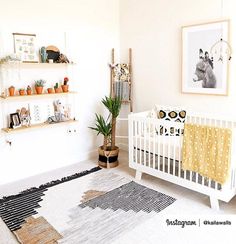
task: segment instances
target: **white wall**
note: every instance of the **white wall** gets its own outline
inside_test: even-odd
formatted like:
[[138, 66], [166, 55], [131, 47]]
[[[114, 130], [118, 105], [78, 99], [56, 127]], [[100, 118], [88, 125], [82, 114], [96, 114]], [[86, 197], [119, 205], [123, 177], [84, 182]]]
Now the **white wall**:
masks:
[[[64, 50], [63, 36], [64, 32], [68, 33], [66, 54], [78, 64], [73, 69], [73, 77], [70, 83], [78, 92], [78, 106], [77, 117], [79, 121], [77, 129], [78, 133], [73, 135], [68, 135], [67, 128], [53, 129], [48, 129], [20, 134], [6, 138], [1, 135], [0, 140], [0, 184], [12, 181], [42, 172], [68, 165], [83, 160], [96, 150], [102, 138], [97, 138], [95, 134], [87, 128], [94, 124], [94, 112], [103, 112], [103, 107], [99, 104], [102, 97], [108, 94], [109, 90], [109, 71], [108, 64], [112, 47], [119, 48], [119, 0], [44, 0], [39, 1], [23, 0], [19, 1], [11, 0], [0, 0], [0, 33], [9, 33], [13, 32], [28, 33], [36, 33], [40, 38], [40, 43], [48, 46], [48, 39], [55, 40], [62, 50]], [[22, 76], [26, 85], [34, 80], [32, 75], [34, 72], [36, 78], [42, 77], [48, 80], [50, 84], [55, 83], [50, 80], [55, 74], [55, 79], [59, 79], [63, 77], [63, 71], [57, 71], [52, 75], [47, 68], [47, 71], [40, 69], [36, 70], [30, 69], [23, 72]], [[9, 43], [0, 43], [0, 49], [3, 55], [6, 46], [7, 48], [12, 41], [12, 51], [13, 49], [13, 41], [9, 39]], [[5, 143], [5, 139], [9, 139], [13, 142], [11, 148]], [[61, 37], [62, 42], [58, 42], [58, 32]]]
[[[127, 47], [133, 47], [134, 107], [135, 111], [141, 111], [151, 109], [155, 104], [168, 105], [181, 105], [191, 109], [208, 112], [233, 114], [235, 113], [236, 97], [235, 67], [236, 61], [235, 51], [236, 49], [236, 14], [235, 16], [236, 2], [233, 0], [223, 0], [223, 10], [221, 7], [221, 0], [134, 0], [120, 0], [120, 28], [121, 56], [125, 61], [127, 53]], [[229, 96], [218, 96], [186, 94], [181, 94], [181, 26], [214, 21], [222, 18], [231, 19], [231, 42], [234, 53], [230, 64], [229, 89]]]

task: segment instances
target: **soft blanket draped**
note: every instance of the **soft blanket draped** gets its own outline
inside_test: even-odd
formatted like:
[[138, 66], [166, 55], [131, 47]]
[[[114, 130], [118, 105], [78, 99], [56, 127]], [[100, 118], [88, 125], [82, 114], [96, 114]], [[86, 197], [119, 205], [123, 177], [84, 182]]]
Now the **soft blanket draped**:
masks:
[[222, 184], [226, 181], [228, 174], [230, 166], [231, 143], [232, 137], [232, 133], [231, 129], [225, 128], [205, 126], [194, 124], [187, 124], [186, 122], [184, 130], [184, 136], [182, 152], [182, 166], [183, 170], [189, 170], [197, 172], [201, 174], [202, 176], [207, 177], [217, 182]]

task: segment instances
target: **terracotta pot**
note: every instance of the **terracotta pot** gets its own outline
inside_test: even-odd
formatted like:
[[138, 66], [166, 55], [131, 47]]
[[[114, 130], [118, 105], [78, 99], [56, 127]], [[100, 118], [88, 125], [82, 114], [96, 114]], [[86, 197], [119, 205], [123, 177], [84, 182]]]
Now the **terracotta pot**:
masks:
[[68, 92], [69, 86], [70, 85], [61, 85], [63, 92]]
[[103, 150], [103, 146], [102, 146], [98, 148], [99, 156], [98, 163], [100, 164], [98, 165], [104, 168], [113, 168], [117, 166], [118, 166], [119, 162], [118, 161], [119, 148], [117, 147], [116, 146], [114, 150], [109, 150], [109, 148], [105, 151]]
[[25, 91], [27, 91], [27, 95], [32, 95], [32, 90], [28, 89]]
[[47, 90], [49, 94], [54, 93], [54, 92], [53, 88], [48, 88]]
[[35, 89], [37, 94], [42, 94], [43, 90], [43, 87], [36, 86]]
[[59, 88], [54, 88], [56, 94], [57, 93], [61, 93], [61, 88], [57, 87]]
[[15, 94], [15, 88], [13, 87], [9, 87], [8, 91], [9, 89], [9, 94], [10, 96], [14, 96]]
[[25, 95], [25, 90], [19, 90], [19, 95], [21, 96]]

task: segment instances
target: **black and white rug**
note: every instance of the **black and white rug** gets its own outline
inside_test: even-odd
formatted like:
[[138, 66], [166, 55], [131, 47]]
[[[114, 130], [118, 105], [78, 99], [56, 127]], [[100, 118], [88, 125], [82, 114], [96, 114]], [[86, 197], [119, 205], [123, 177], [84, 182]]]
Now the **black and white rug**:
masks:
[[0, 214], [4, 221], [13, 232], [17, 235], [17, 231], [26, 225], [26, 222], [33, 214], [36, 220], [42, 217], [48, 222], [43, 224], [52, 226], [62, 237], [62, 238], [56, 242], [68, 244], [83, 243], [112, 243], [141, 223], [153, 217], [176, 201], [173, 197], [164, 194], [146, 187], [119, 175], [115, 174], [110, 170], [95, 168], [81, 173], [71, 181], [55, 181], [40, 187], [32, 189], [20, 194], [6, 198], [0, 200]]

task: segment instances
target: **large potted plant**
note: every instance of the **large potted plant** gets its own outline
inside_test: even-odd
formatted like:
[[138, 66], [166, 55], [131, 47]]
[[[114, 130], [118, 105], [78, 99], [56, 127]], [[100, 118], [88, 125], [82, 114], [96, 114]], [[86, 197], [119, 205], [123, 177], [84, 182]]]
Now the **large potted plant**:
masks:
[[116, 97], [115, 98], [109, 97], [105, 97], [102, 101], [103, 105], [108, 109], [109, 113], [108, 118], [106, 119], [100, 115], [96, 114], [95, 127], [88, 127], [93, 130], [97, 131], [97, 135], [101, 134], [104, 136], [103, 145], [104, 146], [100, 146], [98, 150], [99, 154], [99, 161], [98, 159], [99, 166], [107, 168], [112, 168], [118, 166], [118, 159], [119, 149], [116, 145], [115, 139], [116, 135], [116, 119], [118, 116], [120, 112], [121, 106], [121, 102], [120, 98]]

